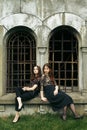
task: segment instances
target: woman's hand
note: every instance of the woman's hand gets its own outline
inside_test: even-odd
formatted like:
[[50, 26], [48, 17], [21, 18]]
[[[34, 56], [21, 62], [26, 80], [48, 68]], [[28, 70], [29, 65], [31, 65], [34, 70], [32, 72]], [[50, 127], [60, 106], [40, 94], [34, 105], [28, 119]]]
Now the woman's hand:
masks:
[[27, 86], [26, 88], [26, 86], [21, 89], [24, 91], [33, 91], [37, 88], [37, 84], [35, 84], [31, 87]]
[[58, 85], [56, 85], [55, 88], [54, 92], [54, 96], [58, 94]]
[[54, 92], [54, 96], [58, 94], [58, 90], [55, 89]]
[[42, 97], [41, 100], [45, 102], [47, 102], [48, 101], [46, 97]]
[[23, 91], [27, 91], [27, 87], [23, 87], [22, 89]]

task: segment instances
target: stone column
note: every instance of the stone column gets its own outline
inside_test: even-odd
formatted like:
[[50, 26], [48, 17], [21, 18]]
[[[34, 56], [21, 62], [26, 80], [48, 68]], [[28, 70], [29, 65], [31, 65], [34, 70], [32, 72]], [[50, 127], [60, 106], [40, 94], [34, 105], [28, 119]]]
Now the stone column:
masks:
[[6, 93], [6, 51], [3, 41], [4, 30], [3, 26], [0, 26], [0, 96], [1, 96]]
[[87, 95], [87, 47], [83, 47], [82, 50], [82, 72], [83, 86], [82, 93], [85, 94], [86, 93]]
[[42, 69], [44, 62], [47, 62], [47, 58], [46, 53], [47, 51], [47, 47], [38, 47], [39, 54], [39, 58], [41, 67]]

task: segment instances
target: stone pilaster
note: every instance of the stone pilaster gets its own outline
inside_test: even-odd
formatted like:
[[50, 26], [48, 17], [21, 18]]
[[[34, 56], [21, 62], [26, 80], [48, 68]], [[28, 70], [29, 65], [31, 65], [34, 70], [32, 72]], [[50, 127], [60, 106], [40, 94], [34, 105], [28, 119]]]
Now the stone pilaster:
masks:
[[46, 56], [47, 48], [47, 47], [38, 47], [39, 54], [40, 64], [42, 69], [44, 62], [48, 62], [46, 61], [47, 55]]
[[82, 76], [83, 86], [82, 93], [85, 94], [86, 93], [87, 95], [87, 47], [82, 47]]
[[0, 95], [1, 97], [4, 93], [5, 95], [6, 89], [6, 51], [3, 41], [4, 30], [3, 26], [0, 26]]

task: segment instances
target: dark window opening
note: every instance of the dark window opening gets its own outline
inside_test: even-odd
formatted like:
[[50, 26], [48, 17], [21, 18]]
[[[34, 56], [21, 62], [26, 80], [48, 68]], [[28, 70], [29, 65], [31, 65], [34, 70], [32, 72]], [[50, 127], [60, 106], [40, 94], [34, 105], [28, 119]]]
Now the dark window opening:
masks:
[[70, 30], [69, 28], [65, 27], [64, 27], [60, 29], [61, 30], [57, 29], [53, 32], [53, 34], [50, 39], [49, 44], [49, 62], [52, 66], [53, 72], [54, 70], [54, 75], [58, 84], [61, 90], [62, 88], [64, 91], [68, 90], [73, 91], [75, 90], [76, 91], [78, 87], [78, 42], [76, 38]]
[[30, 31], [31, 30], [27, 31], [23, 29], [19, 30], [21, 29], [17, 30], [15, 30], [14, 33], [12, 33], [9, 37], [7, 41], [7, 93], [14, 92], [15, 88], [18, 87], [22, 87], [28, 84], [29, 84], [33, 66], [36, 64], [36, 45], [35, 40], [33, 36]]

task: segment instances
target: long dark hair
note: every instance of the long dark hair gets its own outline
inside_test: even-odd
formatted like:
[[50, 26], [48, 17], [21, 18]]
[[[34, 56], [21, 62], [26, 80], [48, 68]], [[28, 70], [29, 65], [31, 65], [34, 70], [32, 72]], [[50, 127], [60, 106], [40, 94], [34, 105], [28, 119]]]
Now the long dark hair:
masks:
[[43, 68], [43, 72], [44, 74], [44, 69], [46, 65], [48, 67], [50, 71], [49, 71], [48, 75], [50, 78], [50, 79], [54, 85], [54, 77], [51, 65], [49, 63], [45, 63], [47, 64], [44, 64]]
[[41, 70], [40, 66], [36, 65], [32, 68], [34, 69], [34, 67], [37, 67], [38, 68], [38, 72], [37, 77], [35, 77], [34, 71], [32, 69], [32, 74], [30, 79], [32, 80], [36, 79], [35, 78], [40, 78], [41, 76]]

